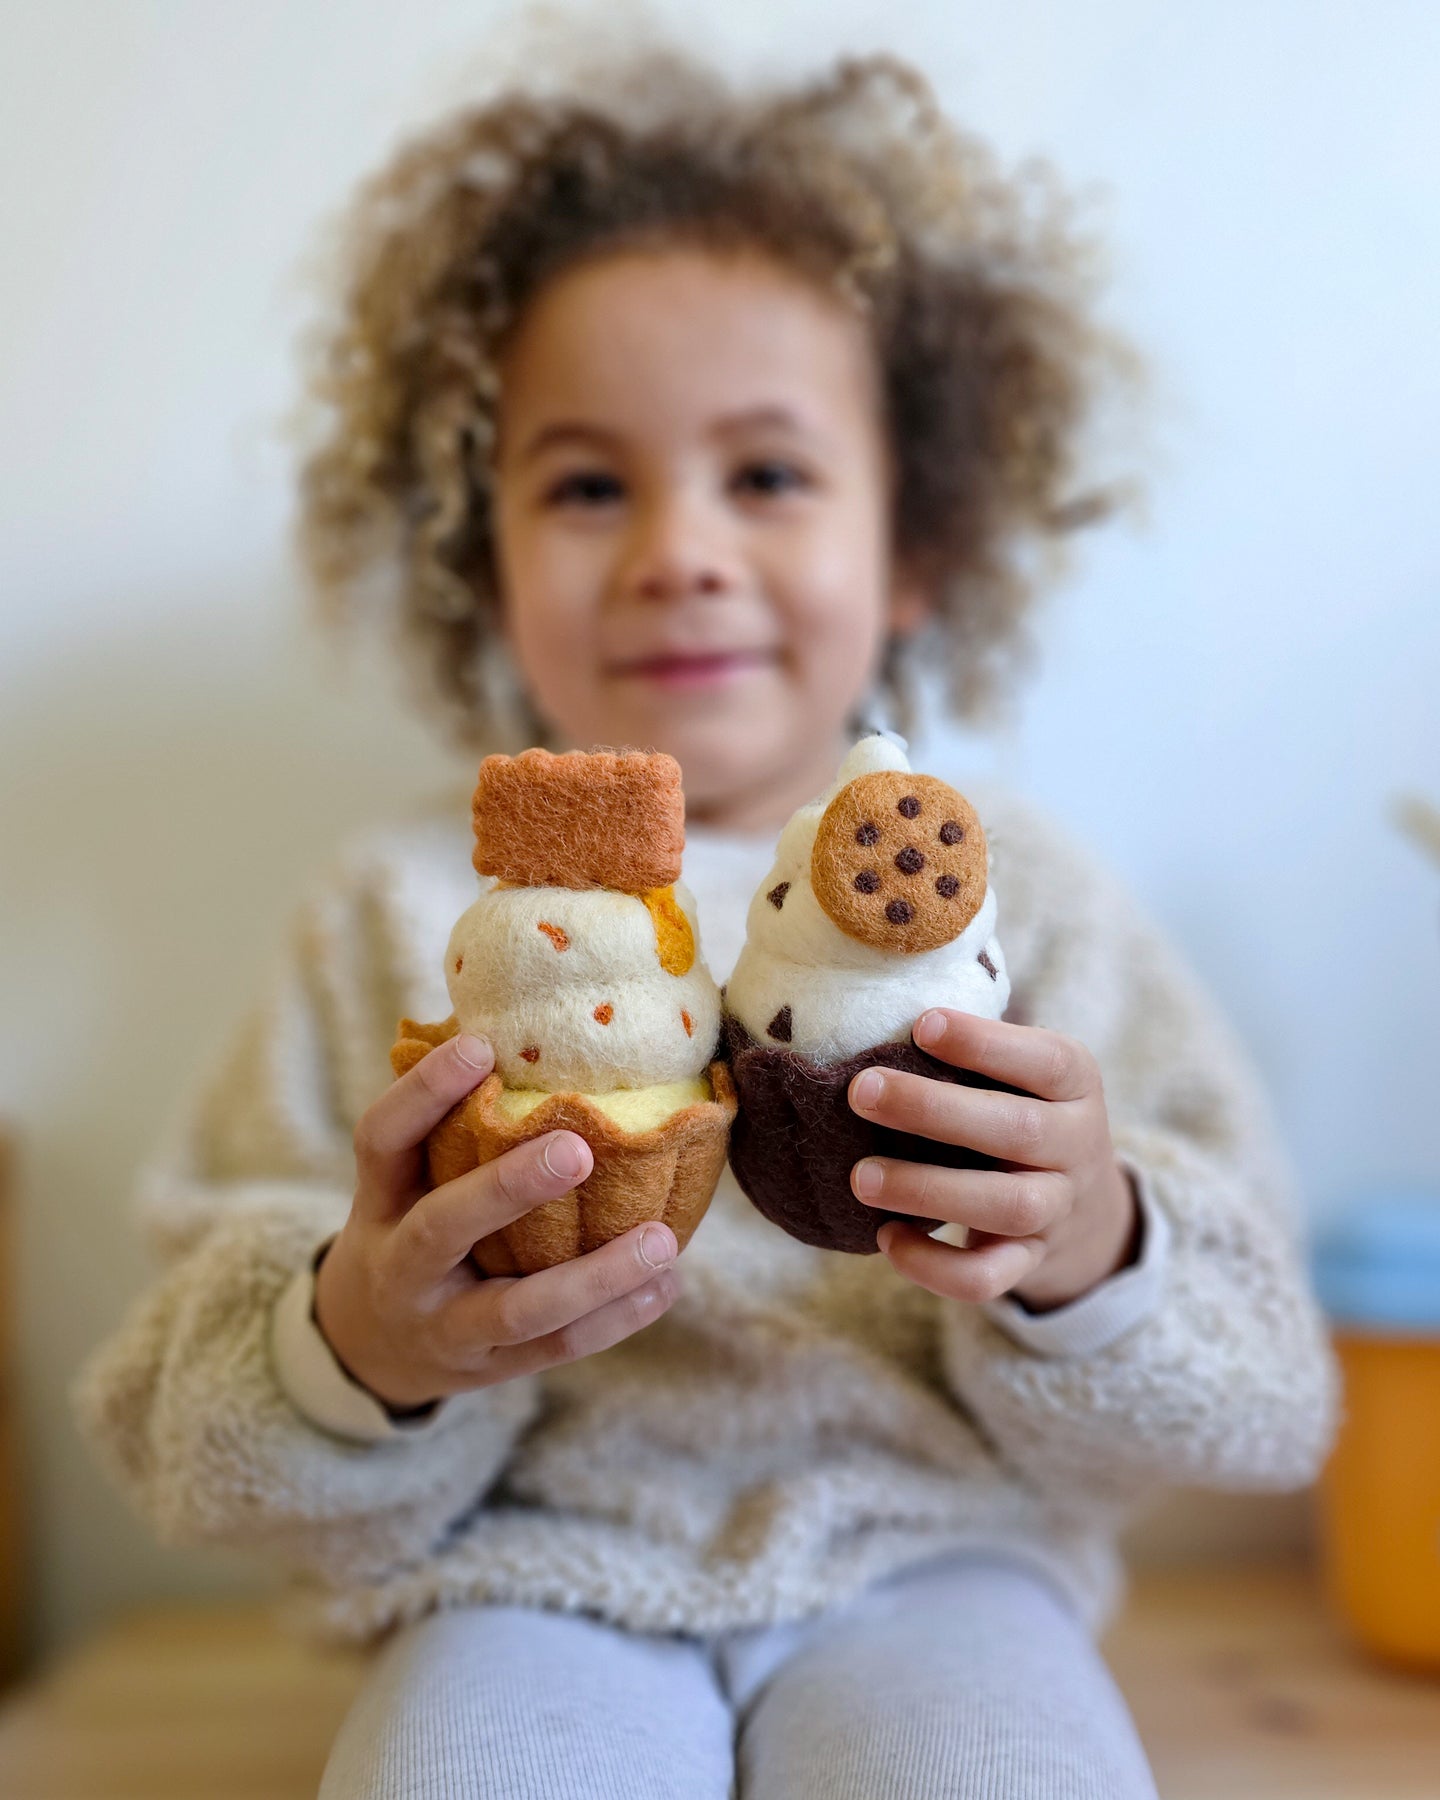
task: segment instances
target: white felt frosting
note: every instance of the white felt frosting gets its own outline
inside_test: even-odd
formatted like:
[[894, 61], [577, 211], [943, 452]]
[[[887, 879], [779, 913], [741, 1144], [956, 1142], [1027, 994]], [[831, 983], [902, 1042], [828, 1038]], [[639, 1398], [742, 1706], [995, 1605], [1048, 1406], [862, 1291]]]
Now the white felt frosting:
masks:
[[[831, 788], [790, 817], [779, 838], [776, 863], [749, 904], [746, 941], [726, 988], [726, 1007], [760, 1043], [787, 1047], [818, 1062], [836, 1062], [883, 1041], [908, 1041], [915, 1019], [929, 1006], [944, 1006], [999, 1019], [1010, 997], [1004, 956], [994, 935], [997, 908], [993, 889], [988, 889], [979, 912], [958, 938], [931, 951], [905, 954], [869, 946], [841, 931], [819, 905], [810, 880], [810, 859], [821, 816], [838, 790], [860, 775], [886, 770], [910, 771], [907, 756], [893, 738], [876, 735], [861, 739], [847, 755]], [[768, 1034], [768, 1026], [789, 1007], [789, 1041]], [[789, 883], [778, 908], [768, 895]], [[983, 951], [996, 971], [993, 977], [979, 959]]]
[[701, 955], [694, 900], [678, 882], [673, 892], [696, 937], [696, 959], [685, 975], [670, 974], [660, 964], [655, 927], [646, 905], [637, 897], [607, 890], [575, 890], [551, 887], [489, 887], [456, 923], [447, 949], [445, 978], [460, 1028], [484, 1037], [494, 1046], [497, 1067], [507, 1087], [596, 1093], [692, 1079], [702, 1073], [715, 1053], [719, 1031], [719, 994]]

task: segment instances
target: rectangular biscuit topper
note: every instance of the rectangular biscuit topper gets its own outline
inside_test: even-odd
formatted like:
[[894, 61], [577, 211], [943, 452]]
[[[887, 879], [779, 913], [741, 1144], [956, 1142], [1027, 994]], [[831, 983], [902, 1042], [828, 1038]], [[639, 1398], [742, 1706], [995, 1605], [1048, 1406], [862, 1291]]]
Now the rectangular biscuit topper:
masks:
[[667, 754], [638, 752], [553, 753], [535, 748], [514, 757], [493, 754], [482, 761], [471, 807], [476, 844], [472, 860], [477, 871], [517, 885], [607, 889], [636, 894], [672, 884], [679, 876], [684, 839], [684, 805], [679, 764]]

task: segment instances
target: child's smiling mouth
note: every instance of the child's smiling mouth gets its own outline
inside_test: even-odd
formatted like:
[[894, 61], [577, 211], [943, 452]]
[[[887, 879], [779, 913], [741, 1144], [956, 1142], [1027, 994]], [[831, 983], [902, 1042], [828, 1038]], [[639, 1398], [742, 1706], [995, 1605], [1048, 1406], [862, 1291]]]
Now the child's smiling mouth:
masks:
[[636, 680], [667, 690], [689, 690], [721, 686], [757, 669], [773, 665], [778, 659], [778, 651], [771, 649], [737, 649], [709, 651], [660, 652], [611, 664], [606, 672], [613, 679]]

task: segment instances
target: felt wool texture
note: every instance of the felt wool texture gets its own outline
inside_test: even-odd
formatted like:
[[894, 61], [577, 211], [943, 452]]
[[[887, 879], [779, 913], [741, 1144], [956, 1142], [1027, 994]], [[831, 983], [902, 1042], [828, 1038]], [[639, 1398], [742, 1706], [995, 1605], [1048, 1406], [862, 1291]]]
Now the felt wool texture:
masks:
[[690, 920], [678, 903], [672, 886], [651, 889], [638, 896], [649, 912], [656, 935], [657, 951], [661, 965], [667, 973], [678, 976], [686, 974], [693, 964], [696, 953], [695, 935]]
[[[714, 1099], [709, 1076], [703, 1075], [696, 1079], [629, 1089], [614, 1089], [604, 1093], [585, 1093], [580, 1096], [629, 1133], [634, 1134], [657, 1126], [683, 1106]], [[521, 1121], [551, 1096], [540, 1090], [502, 1087], [496, 1101], [499, 1112], [507, 1119]]]
[[[936, 834], [953, 819], [967, 835], [956, 847], [972, 857], [970, 898], [979, 872], [974, 809], [951, 787], [911, 773], [903, 748], [886, 736], [863, 737], [848, 753], [830, 790], [794, 814], [781, 832], [774, 864], [749, 902], [745, 943], [725, 989], [725, 1007], [759, 1043], [784, 1044], [813, 1061], [833, 1062], [885, 1041], [907, 1042], [916, 1017], [929, 1006], [948, 1006], [991, 1018], [1003, 1017], [1010, 995], [1009, 975], [995, 931], [998, 902], [988, 883], [989, 846], [984, 847], [985, 885], [962, 930], [928, 949], [881, 947], [836, 924], [814, 886], [814, 863], [821, 858], [827, 821], [839, 821], [840, 852], [871, 855], [875, 846], [855, 844], [855, 836], [871, 819], [876, 792], [894, 802], [914, 796], [921, 804], [915, 818], [895, 815], [906, 827], [926, 823]], [[851, 811], [852, 788], [861, 793]]]
[[729, 1161], [740, 1187], [767, 1218], [806, 1244], [861, 1254], [876, 1253], [876, 1229], [891, 1215], [863, 1205], [850, 1190], [853, 1163], [870, 1153], [955, 1168], [995, 1168], [997, 1162], [970, 1149], [885, 1130], [858, 1117], [848, 1103], [848, 1083], [859, 1069], [879, 1063], [955, 1083], [985, 1087], [1005, 1085], [929, 1057], [910, 1041], [915, 1019], [929, 1007], [944, 1006], [1001, 1018], [1011, 992], [1004, 956], [994, 933], [997, 903], [988, 883], [989, 853], [977, 812], [954, 787], [909, 769], [902, 747], [888, 737], [863, 738], [843, 760], [835, 786], [786, 823], [773, 868], [750, 901], [745, 944], [725, 990], [726, 1034], [740, 1104]]
[[[813, 959], [812, 944], [842, 935], [822, 913], [807, 882], [793, 881], [783, 903], [795, 930], [787, 935], [783, 921], [765, 917], [758, 909], [774, 914], [762, 893], [751, 906], [752, 930], [724, 992], [724, 1006], [760, 1043], [781, 1041], [815, 1061], [833, 1061], [884, 1041], [908, 1042], [917, 1016], [928, 1007], [947, 1006], [993, 1019], [1003, 1016], [1011, 992], [1004, 952], [994, 934], [996, 899], [989, 892], [972, 926], [952, 943], [922, 955], [902, 957], [869, 950], [849, 939], [858, 955], [838, 966]], [[789, 1036], [781, 1040], [770, 1026], [783, 1012]], [[874, 959], [860, 967], [860, 954]]]
[[[398, 1018], [440, 1019], [449, 1008], [440, 959], [454, 920], [476, 894], [464, 795], [438, 814], [366, 833], [314, 879], [245, 1018], [212, 1043], [132, 1196], [115, 1193], [157, 1266], [76, 1374], [71, 1399], [81, 1437], [129, 1507], [163, 1543], [247, 1556], [285, 1577], [284, 1625], [307, 1636], [364, 1643], [439, 1607], [514, 1606], [605, 1618], [635, 1631], [732, 1631], [820, 1614], [889, 1573], [950, 1549], [985, 1549], [1036, 1569], [1094, 1630], [1112, 1614], [1121, 1584], [1118, 1532], [1167, 1486], [1281, 1490], [1312, 1480], [1331, 1440], [1338, 1388], [1326, 1326], [1307, 1284], [1295, 1184], [1253, 1061], [1175, 949], [1085, 844], [1012, 793], [962, 782], [986, 824], [1014, 994], [1010, 1016], [1076, 1037], [1098, 1059], [1116, 1149], [1172, 1227], [1153, 1307], [1118, 1333], [1063, 1344], [1059, 1308], [1052, 1349], [1026, 1342], [1012, 1304], [957, 1304], [908, 1282], [881, 1256], [827, 1255], [775, 1229], [726, 1173], [680, 1262], [683, 1292], [665, 1316], [605, 1351], [445, 1400], [427, 1420], [360, 1442], [310, 1416], [282, 1381], [271, 1323], [351, 1210], [356, 1124], [393, 1079], [388, 1057]], [[716, 977], [728, 975], [774, 845], [691, 828], [685, 863]]]
[[886, 771], [859, 776], [845, 784], [828, 805], [818, 827], [811, 859], [811, 882], [822, 909], [843, 932], [883, 951], [910, 954], [933, 950], [959, 936], [979, 910], [987, 887], [987, 852], [984, 833], [973, 807], [956, 789], [928, 775]]
[[[545, 887], [491, 886], [462, 914], [451, 932], [445, 959], [446, 983], [461, 1029], [486, 1038], [494, 1047], [497, 1068], [507, 1086], [590, 1092], [690, 1079], [700, 1075], [716, 1052], [720, 1031], [720, 993], [700, 953], [693, 895], [677, 882], [656, 902], [625, 893]], [[684, 974], [667, 971], [656, 931], [656, 911], [663, 919], [672, 970], [684, 963]]]
[[637, 752], [555, 753], [533, 748], [515, 757], [492, 755], [482, 761], [473, 798], [474, 867], [481, 874], [527, 886], [598, 887], [636, 894], [672, 884], [680, 874], [684, 836], [684, 806], [679, 765], [667, 755]]
[[765, 1217], [802, 1242], [821, 1249], [866, 1255], [877, 1253], [876, 1231], [890, 1218], [905, 1218], [931, 1232], [937, 1221], [862, 1204], [851, 1191], [850, 1174], [855, 1162], [868, 1155], [887, 1156], [949, 1168], [994, 1169], [1002, 1165], [983, 1153], [879, 1126], [855, 1113], [848, 1101], [848, 1084], [861, 1069], [878, 1065], [957, 1084], [1015, 1093], [1021, 1091], [986, 1076], [937, 1061], [911, 1043], [882, 1043], [835, 1063], [821, 1064], [785, 1048], [757, 1043], [738, 1021], [727, 1020], [727, 1046], [739, 1109], [730, 1135], [729, 1164], [742, 1189]]
[[[520, 1119], [508, 1118], [499, 1103], [504, 1083], [495, 1072], [442, 1119], [426, 1139], [430, 1185], [439, 1186], [529, 1140], [561, 1128], [579, 1133], [590, 1146], [594, 1160], [590, 1175], [572, 1191], [540, 1205], [475, 1244], [471, 1257], [484, 1274], [506, 1276], [534, 1273], [587, 1253], [647, 1220], [666, 1223], [683, 1250], [708, 1207], [725, 1162], [728, 1133], [736, 1111], [735, 1093], [727, 1067], [717, 1060], [707, 1069], [711, 1098], [680, 1107], [650, 1129], [632, 1133], [579, 1092], [552, 1094]], [[401, 1020], [390, 1059], [399, 1076], [455, 1032], [454, 1019], [430, 1026], [406, 1018]]]

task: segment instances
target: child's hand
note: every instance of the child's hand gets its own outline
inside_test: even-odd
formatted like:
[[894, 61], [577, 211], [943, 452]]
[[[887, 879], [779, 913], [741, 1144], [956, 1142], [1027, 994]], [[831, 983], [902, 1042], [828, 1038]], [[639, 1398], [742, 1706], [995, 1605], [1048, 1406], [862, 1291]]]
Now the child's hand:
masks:
[[855, 1163], [851, 1189], [865, 1203], [970, 1227], [966, 1249], [933, 1240], [904, 1221], [887, 1221], [878, 1232], [879, 1247], [904, 1277], [944, 1297], [979, 1302], [1013, 1291], [1031, 1309], [1045, 1311], [1081, 1296], [1130, 1261], [1140, 1220], [1136, 1199], [1112, 1147], [1100, 1071], [1085, 1045], [1052, 1031], [991, 1020], [948, 1009], [931, 1009], [918, 1019], [913, 1034], [917, 1046], [938, 1059], [1027, 1090], [1019, 1095], [961, 1085], [889, 1069], [862, 1070], [849, 1085], [850, 1104], [857, 1113], [886, 1127], [977, 1150], [1004, 1161], [1003, 1170], [956, 1170], [879, 1156]]
[[524, 1277], [483, 1277], [468, 1256], [476, 1241], [585, 1180], [594, 1163], [588, 1144], [574, 1132], [557, 1131], [523, 1144], [430, 1192], [423, 1192], [423, 1145], [428, 1132], [493, 1068], [493, 1052], [483, 1040], [461, 1036], [444, 1043], [393, 1084], [362, 1116], [355, 1131], [357, 1187], [350, 1215], [322, 1261], [316, 1278], [315, 1315], [322, 1333], [347, 1371], [392, 1410], [414, 1408], [457, 1392], [493, 1385], [607, 1348], [663, 1315], [680, 1291], [674, 1234], [664, 1225], [649, 1223], [565, 1264]]

